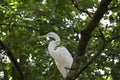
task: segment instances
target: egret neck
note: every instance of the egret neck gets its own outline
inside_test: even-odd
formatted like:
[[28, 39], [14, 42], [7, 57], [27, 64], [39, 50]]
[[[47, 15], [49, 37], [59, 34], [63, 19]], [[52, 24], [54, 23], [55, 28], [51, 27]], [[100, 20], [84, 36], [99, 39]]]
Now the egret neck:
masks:
[[[56, 53], [56, 49], [59, 45], [60, 43], [60, 39], [57, 35], [55, 36], [51, 36], [49, 37], [56, 39], [52, 41], [51, 41], [48, 46], [48, 50], [50, 54], [50, 56], [51, 56], [55, 59], [57, 58], [55, 57], [59, 55]], [[52, 46], [52, 47], [51, 48], [51, 46]], [[52, 53], [52, 54], [51, 55], [51, 53]]]

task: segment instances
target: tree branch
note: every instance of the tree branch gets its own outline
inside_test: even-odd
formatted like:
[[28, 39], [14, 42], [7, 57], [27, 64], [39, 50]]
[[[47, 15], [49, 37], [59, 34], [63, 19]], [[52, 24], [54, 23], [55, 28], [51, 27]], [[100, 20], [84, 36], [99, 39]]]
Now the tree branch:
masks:
[[113, 40], [120, 38], [120, 35], [118, 35], [108, 40], [107, 43], [111, 42]]
[[[102, 48], [88, 61], [90, 62], [88, 62], [79, 70], [79, 74], [80, 74], [93, 62], [101, 53], [106, 47], [108, 44], [112, 42], [112, 40], [114, 40], [120, 38], [120, 35], [118, 35], [106, 41], [105, 44], [103, 44]], [[78, 74], [78, 76], [79, 76], [79, 75]]]
[[112, 7], [108, 8], [108, 10], [111, 10], [119, 7], [118, 3], [117, 5], [116, 5]]
[[6, 52], [10, 59], [14, 64], [14, 65], [18, 72], [21, 79], [21, 80], [25, 80], [25, 78], [19, 64], [11, 51], [7, 46], [7, 45], [0, 40], [0, 49], [4, 50]]
[[100, 50], [88, 61], [90, 62], [88, 62], [80, 69], [78, 74], [80, 74], [76, 76], [78, 76], [91, 64], [101, 53], [105, 48], [107, 45], [108, 44], [104, 44]]
[[72, 0], [72, 2], [76, 9], [81, 12], [86, 13], [91, 19], [92, 17], [90, 13], [88, 13], [90, 12], [79, 8], [78, 5], [78, 4], [77, 0]]
[[[65, 80], [74, 80], [78, 77], [81, 72], [79, 70], [80, 66], [79, 68], [80, 64], [80, 61], [82, 61], [82, 58], [85, 53], [86, 48], [89, 40], [90, 40], [91, 36], [91, 34], [95, 29], [96, 28], [98, 23], [99, 23], [100, 20], [108, 9], [108, 6], [112, 0], [103, 0], [100, 2], [100, 6], [99, 7], [94, 14], [92, 19], [83, 31], [81, 31], [81, 38], [79, 42], [78, 47], [77, 53], [74, 57], [73, 66], [72, 64], [72, 69], [75, 69], [77, 71], [70, 71], [68, 75]], [[101, 52], [100, 50], [99, 52]], [[103, 48], [104, 50], [104, 47]]]
[[81, 74], [82, 74], [83, 71], [91, 64], [92, 64], [92, 63], [101, 53], [106, 47], [108, 44], [112, 42], [112, 40], [114, 40], [120, 38], [120, 35], [118, 35], [106, 41], [105, 44], [103, 44], [102, 48], [89, 60], [82, 68], [77, 71], [79, 72], [78, 75], [75, 76], [77, 77]]

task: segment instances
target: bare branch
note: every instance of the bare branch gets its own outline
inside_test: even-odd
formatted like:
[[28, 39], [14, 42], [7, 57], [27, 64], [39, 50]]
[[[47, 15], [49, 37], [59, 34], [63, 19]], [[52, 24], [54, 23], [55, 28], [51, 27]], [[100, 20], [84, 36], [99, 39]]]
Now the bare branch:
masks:
[[18, 72], [21, 79], [21, 80], [25, 80], [25, 78], [22, 71], [20, 66], [16, 59], [11, 51], [7, 46], [7, 45], [0, 40], [0, 49], [4, 50], [6, 52], [10, 59], [14, 64], [14, 65]]

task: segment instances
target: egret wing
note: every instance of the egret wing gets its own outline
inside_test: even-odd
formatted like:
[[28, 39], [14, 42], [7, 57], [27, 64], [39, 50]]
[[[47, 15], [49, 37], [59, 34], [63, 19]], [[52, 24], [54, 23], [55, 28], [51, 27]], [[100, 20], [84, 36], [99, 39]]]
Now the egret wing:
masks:
[[71, 68], [71, 67], [73, 60], [72, 56], [71, 55], [68, 50], [64, 47], [62, 46], [63, 47], [58, 47], [56, 50], [58, 57], [55, 61], [56, 64], [59, 70], [63, 76], [64, 77], [66, 77], [68, 72], [69, 72], [69, 69], [67, 68]]
[[[62, 47], [58, 47], [56, 50], [58, 57], [59, 60], [58, 61], [62, 63], [66, 63], [67, 66], [70, 66], [72, 65], [73, 59], [69, 51], [63, 46]], [[67, 65], [67, 64], [68, 64], [69, 65]]]

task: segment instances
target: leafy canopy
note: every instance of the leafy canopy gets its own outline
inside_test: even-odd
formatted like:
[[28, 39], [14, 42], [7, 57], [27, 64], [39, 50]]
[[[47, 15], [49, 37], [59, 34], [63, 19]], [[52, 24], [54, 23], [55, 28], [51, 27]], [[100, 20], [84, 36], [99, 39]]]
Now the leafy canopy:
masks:
[[[13, 54], [17, 59], [24, 73], [26, 80], [61, 80], [61, 75], [57, 69], [56, 65], [55, 65], [53, 60], [50, 56], [47, 51], [47, 47], [50, 40], [43, 39], [39, 39], [38, 36], [41, 35], [45, 34], [51, 31], [55, 32], [61, 37], [62, 43], [70, 52], [74, 57], [76, 54], [80, 38], [80, 32], [85, 29], [88, 24], [92, 18], [88, 15], [94, 16], [93, 15], [99, 6], [100, 2], [100, 0], [76, 0], [78, 5], [76, 8], [74, 5], [71, 0], [14, 0], [1, 0], [0, 3], [0, 40], [4, 41], [6, 43], [13, 53]], [[81, 67], [90, 60], [92, 56], [100, 50], [105, 41], [110, 39], [116, 36], [120, 35], [120, 7], [117, 5], [120, 5], [120, 1], [118, 0], [112, 0], [111, 4], [109, 5], [109, 9], [104, 15], [97, 27], [93, 32], [91, 35], [91, 38], [87, 46], [82, 62], [80, 61], [81, 65], [79, 66]], [[117, 39], [113, 39], [111, 43], [109, 43], [98, 58], [94, 60], [92, 64], [79, 76], [77, 80], [86, 80], [90, 79], [101, 80], [110, 80], [111, 76], [113, 79], [116, 78], [115, 75], [120, 77], [120, 66], [119, 62], [120, 56], [120, 38], [118, 37]], [[6, 53], [2, 50], [0, 50], [0, 80], [20, 80], [18, 73], [13, 64], [8, 57]]]

